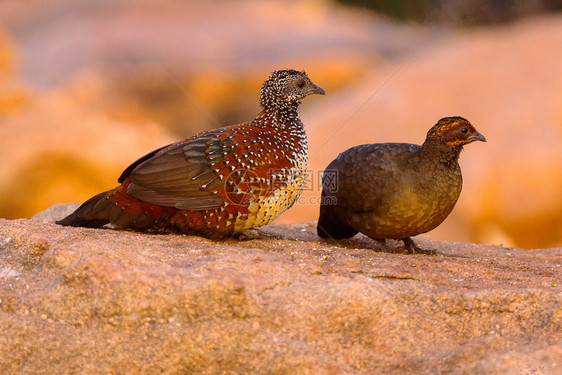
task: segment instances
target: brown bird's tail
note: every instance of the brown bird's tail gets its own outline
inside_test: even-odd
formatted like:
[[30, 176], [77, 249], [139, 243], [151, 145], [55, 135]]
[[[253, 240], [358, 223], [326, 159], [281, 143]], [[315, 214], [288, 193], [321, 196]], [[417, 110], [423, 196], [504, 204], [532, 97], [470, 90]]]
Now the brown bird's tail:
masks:
[[127, 184], [122, 184], [116, 188], [96, 195], [85, 202], [71, 214], [65, 218], [56, 222], [58, 225], [79, 227], [98, 228], [110, 223], [114, 226], [121, 228], [128, 228], [142, 230], [153, 227], [155, 223], [160, 219], [167, 219], [177, 211], [175, 208], [167, 207], [163, 207], [144, 202], [132, 197], [127, 194]]
[[99, 228], [110, 222], [110, 214], [113, 207], [115, 207], [113, 203], [109, 199], [110, 190], [96, 195], [85, 202], [71, 214], [63, 219], [56, 222], [57, 224], [65, 226], [83, 227], [94, 228]]
[[338, 206], [329, 202], [326, 198], [325, 192], [323, 190], [322, 195], [320, 209], [320, 214], [317, 226], [317, 234], [322, 238], [343, 239], [352, 237], [358, 233], [358, 231], [348, 225], [343, 221], [342, 221], [337, 213]]

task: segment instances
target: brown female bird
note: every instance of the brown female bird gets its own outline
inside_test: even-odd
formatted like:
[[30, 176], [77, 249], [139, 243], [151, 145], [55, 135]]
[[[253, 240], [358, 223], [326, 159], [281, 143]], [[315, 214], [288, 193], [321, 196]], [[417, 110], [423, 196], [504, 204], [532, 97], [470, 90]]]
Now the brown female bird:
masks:
[[401, 239], [409, 253], [434, 253], [434, 250], [427, 250], [419, 248], [410, 237], [430, 231], [443, 222], [453, 209], [461, 192], [462, 186], [462, 177], [458, 159], [463, 146], [474, 141], [486, 141], [485, 137], [481, 134], [463, 117], [448, 117], [442, 119], [428, 131], [426, 140], [421, 146], [412, 144], [398, 143], [369, 144], [353, 147], [340, 154], [325, 170], [323, 180], [323, 196], [317, 228], [318, 235], [323, 238], [343, 239], [352, 237], [359, 232], [384, 243], [384, 239]]
[[126, 169], [118, 180], [120, 186], [92, 197], [69, 216], [57, 222], [62, 225], [98, 228], [110, 223], [115, 227], [160, 232], [178, 232], [216, 238], [221, 238], [245, 233], [252, 228], [267, 224], [293, 205], [301, 192], [306, 170], [308, 149], [305, 131], [299, 116], [298, 109], [304, 98], [311, 94], [324, 94], [323, 90], [311, 82], [306, 73], [293, 70], [280, 70], [272, 73], [261, 89], [260, 104], [262, 111], [253, 121], [200, 133], [192, 137], [156, 150], [140, 158]]

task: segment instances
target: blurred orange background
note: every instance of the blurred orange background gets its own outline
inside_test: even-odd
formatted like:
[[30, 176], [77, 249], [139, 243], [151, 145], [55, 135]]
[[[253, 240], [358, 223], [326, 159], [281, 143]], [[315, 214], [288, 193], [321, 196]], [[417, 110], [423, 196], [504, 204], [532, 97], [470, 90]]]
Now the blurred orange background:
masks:
[[428, 12], [421, 22], [399, 21], [376, 12], [326, 0], [304, 1], [96, 1], [92, 0], [27, 2], [8, 0], [0, 2], [0, 218], [28, 217], [58, 202], [80, 202], [101, 191], [114, 187], [118, 176], [127, 165], [150, 150], [209, 128], [250, 120], [259, 112], [258, 99], [261, 84], [275, 68], [305, 69], [312, 80], [327, 91], [327, 96], [307, 98], [300, 112], [308, 133], [311, 184], [297, 205], [280, 217], [277, 222], [309, 221], [317, 219], [318, 173], [340, 152], [357, 144], [381, 142], [423, 142], [427, 130], [441, 117], [459, 115], [468, 118], [489, 142], [469, 145], [461, 156], [464, 179], [463, 193], [452, 215], [428, 236], [438, 239], [492, 243], [532, 248], [562, 245], [562, 13], [540, 13], [524, 18], [525, 9], [500, 18], [502, 24], [469, 22], [449, 8], [450, 16]]

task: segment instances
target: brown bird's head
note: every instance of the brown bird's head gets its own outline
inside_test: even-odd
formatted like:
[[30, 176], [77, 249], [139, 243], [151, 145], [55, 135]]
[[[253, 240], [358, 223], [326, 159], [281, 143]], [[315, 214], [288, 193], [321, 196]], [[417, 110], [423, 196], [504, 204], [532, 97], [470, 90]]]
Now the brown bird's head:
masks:
[[264, 83], [261, 90], [260, 105], [264, 110], [296, 110], [306, 96], [313, 94], [317, 94], [326, 95], [323, 89], [311, 82], [307, 75], [304, 71], [298, 71], [290, 69], [288, 70], [278, 70], [273, 72], [269, 78]]
[[464, 145], [476, 141], [486, 142], [486, 138], [474, 128], [470, 122], [464, 118], [457, 116], [453, 117], [448, 117], [440, 119], [428, 132], [426, 142], [435, 142], [446, 145], [450, 150], [461, 150]]

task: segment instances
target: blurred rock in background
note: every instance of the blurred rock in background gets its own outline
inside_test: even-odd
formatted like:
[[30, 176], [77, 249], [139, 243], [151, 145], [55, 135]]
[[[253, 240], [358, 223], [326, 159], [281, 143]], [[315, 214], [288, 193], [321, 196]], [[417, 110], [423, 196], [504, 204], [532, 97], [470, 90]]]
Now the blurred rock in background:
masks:
[[311, 184], [300, 203], [281, 217], [280, 223], [317, 219], [318, 173], [340, 152], [356, 144], [393, 141], [422, 143], [428, 128], [442, 116], [465, 115], [489, 141], [469, 148], [460, 156], [465, 178], [464, 191], [452, 216], [429, 236], [439, 239], [499, 243], [529, 247], [551, 246], [562, 243], [562, 134], [562, 16], [554, 13], [473, 30], [455, 27], [504, 21], [556, 9], [554, 1], [516, 2], [506, 10], [489, 1], [490, 12], [481, 1], [450, 2], [391, 2], [399, 5], [410, 3], [412, 14], [373, 7], [406, 20], [419, 20], [422, 24], [400, 23], [373, 11], [328, 1], [160, 1], [76, 1], [50, 0], [40, 4], [10, 0], [0, 2], [0, 218], [28, 217], [57, 202], [82, 201], [100, 191], [114, 187], [121, 171], [136, 158], [157, 147], [206, 129], [253, 119], [257, 112], [260, 83], [276, 68], [305, 69], [313, 80], [327, 90], [327, 97], [308, 99], [301, 112], [309, 133]]
[[562, 3], [558, 0], [513, 0], [509, 1], [501, 0], [337, 0], [338, 2], [368, 9], [394, 17], [403, 21], [413, 21], [431, 24], [437, 24], [453, 26], [467, 26], [500, 23], [543, 13], [562, 10]]

